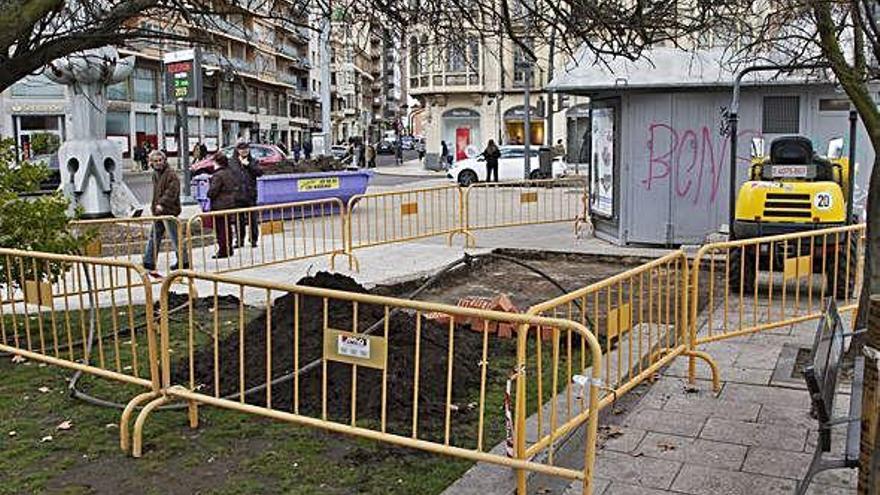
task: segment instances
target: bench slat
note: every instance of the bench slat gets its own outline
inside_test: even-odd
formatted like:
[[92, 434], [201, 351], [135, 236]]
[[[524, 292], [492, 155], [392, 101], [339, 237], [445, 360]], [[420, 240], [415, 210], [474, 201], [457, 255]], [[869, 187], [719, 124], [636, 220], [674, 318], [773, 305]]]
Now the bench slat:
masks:
[[848, 466], [857, 466], [859, 461], [861, 424], [860, 418], [862, 413], [862, 396], [864, 380], [865, 356], [857, 356], [854, 361], [853, 376], [849, 412], [848, 417], [855, 419], [848, 423], [846, 440], [845, 457]]

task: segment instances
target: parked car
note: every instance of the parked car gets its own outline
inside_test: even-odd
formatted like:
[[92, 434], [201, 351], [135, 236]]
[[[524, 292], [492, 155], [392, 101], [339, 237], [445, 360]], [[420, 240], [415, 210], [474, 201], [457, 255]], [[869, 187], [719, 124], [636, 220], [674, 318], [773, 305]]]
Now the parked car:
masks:
[[411, 136], [403, 136], [400, 141], [401, 141], [401, 146], [403, 150], [413, 150], [414, 148], [414, 138]]
[[[250, 153], [254, 156], [261, 167], [269, 168], [288, 160], [287, 154], [274, 145], [252, 143], [250, 146]], [[235, 146], [227, 146], [201, 160], [194, 163], [190, 166], [192, 172], [197, 173], [213, 173], [215, 166], [214, 157], [219, 153], [223, 153], [227, 158], [231, 159], [235, 150]]]
[[330, 150], [330, 154], [337, 159], [341, 161], [345, 161], [349, 156], [348, 147], [344, 145], [333, 145]]
[[377, 154], [395, 154], [395, 143], [391, 141], [387, 140], [382, 140], [377, 147]]
[[[466, 187], [476, 182], [487, 181], [487, 172], [485, 160], [481, 155], [475, 157], [463, 159], [455, 163], [447, 172], [447, 178], [452, 179], [462, 186]], [[518, 145], [507, 145], [499, 147], [501, 154], [499, 161], [499, 181], [523, 180], [524, 152], [524, 146]], [[532, 147], [530, 151], [530, 179], [538, 179], [543, 178], [539, 166], [539, 156], [537, 147]], [[565, 175], [567, 167], [562, 157], [558, 157], [552, 161], [552, 177], [558, 177]]]

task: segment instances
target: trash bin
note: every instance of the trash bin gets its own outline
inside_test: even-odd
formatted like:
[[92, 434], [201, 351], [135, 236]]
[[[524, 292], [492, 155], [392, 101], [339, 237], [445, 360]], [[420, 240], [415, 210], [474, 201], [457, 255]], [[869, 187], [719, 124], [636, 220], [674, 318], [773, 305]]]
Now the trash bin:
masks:
[[540, 174], [541, 178], [552, 178], [552, 166], [553, 156], [552, 151], [550, 147], [541, 147], [538, 152], [539, 162], [539, 166]]

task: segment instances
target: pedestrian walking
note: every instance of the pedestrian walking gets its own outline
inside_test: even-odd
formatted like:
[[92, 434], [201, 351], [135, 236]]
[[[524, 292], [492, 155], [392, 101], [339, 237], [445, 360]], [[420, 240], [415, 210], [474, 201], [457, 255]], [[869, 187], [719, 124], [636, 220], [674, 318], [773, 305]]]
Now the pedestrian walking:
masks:
[[142, 144], [135, 145], [133, 152], [133, 158], [137, 165], [143, 171], [148, 170], [148, 160], [146, 152]]
[[[221, 211], [236, 208], [240, 184], [240, 177], [230, 168], [228, 160], [222, 153], [218, 153], [214, 160], [216, 165], [215, 170], [211, 177], [208, 195], [211, 201], [211, 211]], [[228, 215], [219, 215], [214, 218], [214, 228], [219, 250], [212, 258], [217, 259], [227, 258], [233, 255], [234, 250], [231, 243], [232, 227], [236, 217]]]
[[552, 153], [553, 157], [560, 157], [565, 156], [566, 152], [564, 144], [562, 139], [559, 139], [552, 149]]
[[493, 182], [492, 178], [494, 174], [494, 183], [499, 181], [498, 173], [499, 165], [499, 159], [502, 153], [491, 138], [482, 154], [485, 160], [486, 166], [486, 182]]
[[[148, 159], [153, 150], [152, 145], [150, 141], [145, 141], [143, 145], [144, 152], [142, 156], [144, 161], [143, 162], [142, 169], [145, 171], [149, 169]], [[167, 159], [166, 162], [167, 164]]]
[[[233, 156], [230, 168], [240, 173], [240, 183], [238, 207], [243, 208], [256, 206], [257, 200], [257, 178], [264, 174], [256, 159], [251, 155], [248, 143], [239, 143]], [[249, 240], [252, 247], [257, 247], [259, 232], [259, 212], [239, 213], [237, 225], [237, 247], [244, 247], [246, 227], [249, 226]]]
[[368, 165], [362, 160], [363, 154], [363, 145], [359, 140], [355, 140], [352, 144], [351, 153], [351, 162], [352, 166], [360, 168], [361, 167], [365, 167]]
[[445, 141], [441, 141], [441, 148], [440, 163], [443, 168], [448, 168], [450, 161], [449, 149]]
[[300, 158], [301, 151], [302, 149], [299, 142], [295, 141], [294, 141], [292, 145], [292, 149], [294, 160], [295, 162], [299, 162]]
[[[180, 183], [177, 174], [168, 167], [166, 155], [160, 151], [156, 150], [151, 152], [148, 161], [153, 170], [152, 182], [153, 188], [151, 206], [152, 215], [177, 217], [181, 213], [180, 192]], [[175, 262], [169, 269], [174, 270], [179, 268], [190, 269], [186, 251], [180, 250], [178, 224], [170, 219], [163, 219], [154, 221], [143, 257], [143, 267], [153, 276], [158, 276], [155, 264], [158, 252], [166, 232], [170, 239], [177, 258]]]
[[374, 145], [371, 143], [367, 144], [365, 152], [365, 159], [367, 163], [368, 168], [376, 168], [376, 150]]
[[197, 142], [193, 147], [191, 155], [192, 155], [192, 163], [195, 163], [205, 158], [205, 156], [202, 152], [202, 146], [200, 142]]
[[423, 162], [425, 155], [425, 141], [420, 139], [417, 143], [416, 146], [418, 153], [418, 157], [420, 162]]
[[303, 143], [302, 148], [305, 160], [309, 160], [311, 158], [312, 150], [312, 145], [310, 140], [307, 140]]

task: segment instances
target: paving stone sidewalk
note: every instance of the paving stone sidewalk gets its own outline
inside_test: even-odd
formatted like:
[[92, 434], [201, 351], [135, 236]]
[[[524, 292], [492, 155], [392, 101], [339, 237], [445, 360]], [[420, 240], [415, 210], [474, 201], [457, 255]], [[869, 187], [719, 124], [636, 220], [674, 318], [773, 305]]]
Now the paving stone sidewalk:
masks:
[[[723, 385], [718, 396], [712, 391], [707, 367], [699, 365], [700, 380], [695, 388], [687, 387], [687, 359], [679, 359], [667, 368], [617, 426], [604, 427], [596, 462], [594, 495], [652, 495], [656, 494], [739, 495], [792, 494], [798, 481], [806, 474], [817, 440], [817, 422], [810, 417], [810, 398], [801, 379], [778, 380], [781, 374], [790, 375], [792, 349], [810, 347], [817, 322], [811, 321], [794, 326], [722, 341], [701, 347], [715, 358], [720, 366]], [[815, 495], [844, 495], [855, 493], [857, 470], [841, 469], [821, 473], [815, 477], [808, 493]], [[844, 426], [835, 431], [831, 454], [842, 452], [845, 433]], [[839, 389], [835, 407], [842, 416], [848, 409], [849, 396]], [[580, 487], [572, 484], [565, 494], [580, 494]]]

